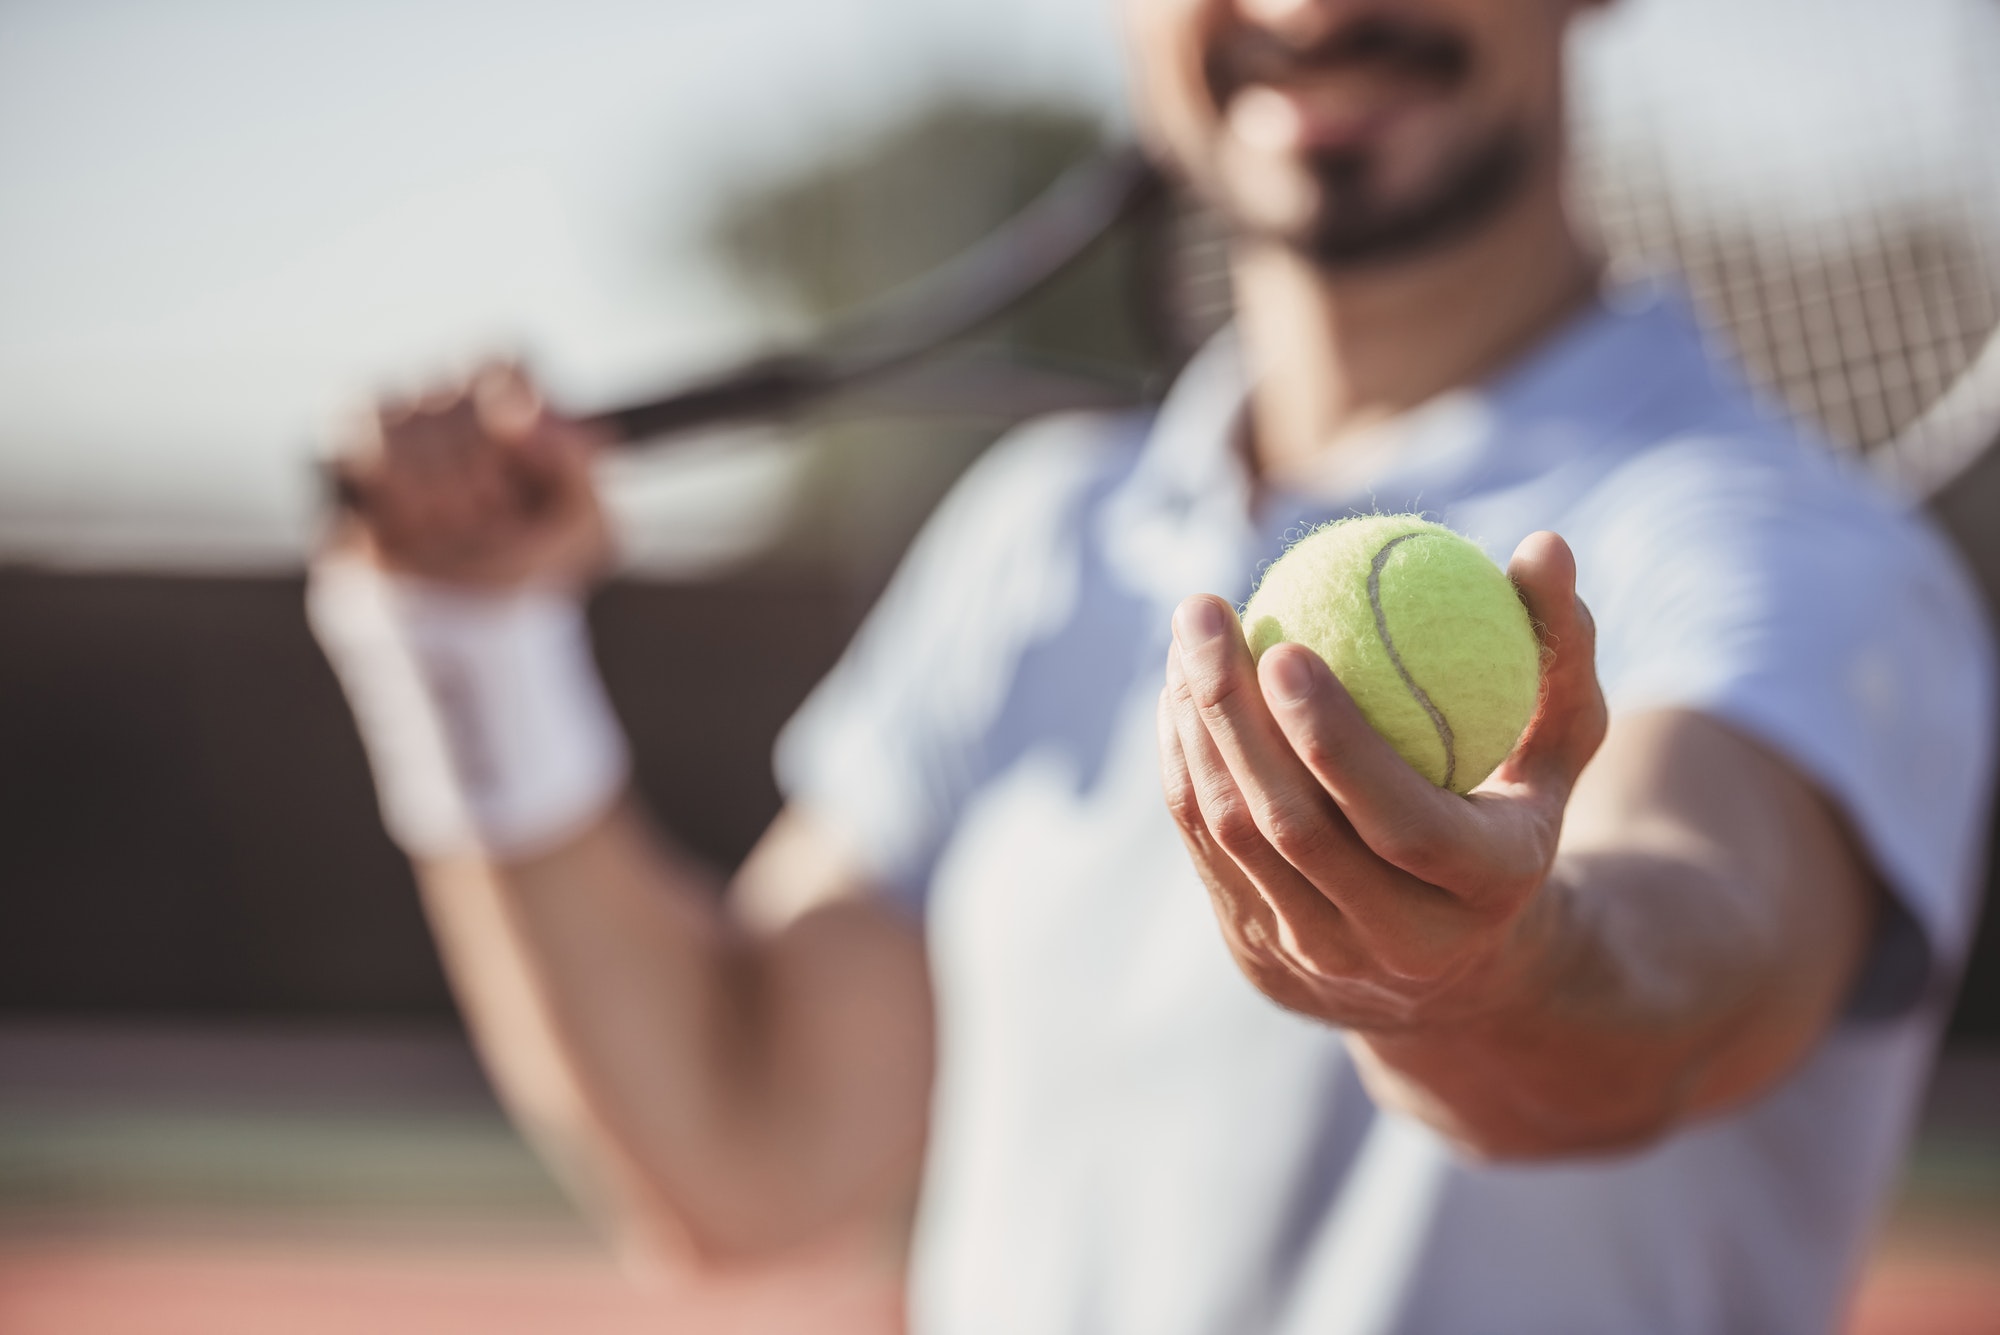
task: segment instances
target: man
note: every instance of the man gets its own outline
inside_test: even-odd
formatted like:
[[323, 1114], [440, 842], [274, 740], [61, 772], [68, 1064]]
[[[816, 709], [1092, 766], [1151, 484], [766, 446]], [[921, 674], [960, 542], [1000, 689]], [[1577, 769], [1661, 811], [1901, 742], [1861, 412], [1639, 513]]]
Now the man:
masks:
[[[365, 507], [315, 574], [314, 615], [369, 738], [390, 828], [412, 853], [449, 967], [494, 1073], [526, 1124], [635, 1227], [706, 1257], [768, 1254], [880, 1206], [925, 1164], [911, 1288], [916, 1329], [940, 1332], [1800, 1332], [1829, 1330], [1900, 1150], [1972, 912], [1994, 720], [1981, 615], [1939, 541], [1756, 406], [1671, 294], [1598, 291], [1598, 273], [1564, 212], [1562, 38], [1579, 0], [1128, 0], [1142, 121], [1161, 157], [1232, 220], [1239, 318], [1148, 419], [1054, 421], [997, 447], [942, 507], [849, 654], [787, 730], [777, 760], [789, 803], [719, 904], [709, 881], [624, 799], [624, 749], [590, 665], [575, 599], [607, 555], [586, 432], [549, 414], [513, 372], [384, 416], [346, 465]], [[1545, 701], [1514, 755], [1469, 799], [1430, 788], [1371, 732], [1323, 663], [1293, 647], [1252, 663], [1232, 609], [1288, 535], [1328, 517], [1420, 507], [1505, 554], [1546, 646]]]

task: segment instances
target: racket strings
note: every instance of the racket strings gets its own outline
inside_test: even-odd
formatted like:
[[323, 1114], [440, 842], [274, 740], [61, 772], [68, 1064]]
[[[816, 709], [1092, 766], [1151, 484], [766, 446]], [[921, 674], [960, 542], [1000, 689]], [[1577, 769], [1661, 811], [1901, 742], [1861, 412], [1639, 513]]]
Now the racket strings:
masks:
[[[1937, 403], [1977, 356], [2000, 317], [2000, 283], [1976, 232], [1948, 203], [1935, 207], [1854, 192], [1830, 208], [1745, 222], [1741, 214], [1704, 208], [1702, 199], [1671, 188], [1662, 156], [1628, 135], [1612, 150], [1600, 136], [1584, 140], [1580, 192], [1615, 270], [1679, 273], [1718, 331], [1734, 346], [1755, 382], [1814, 423], [1835, 444], [1865, 456], [1891, 449]], [[1902, 461], [1885, 457], [1876, 461], [1895, 473]]]
[[[1952, 395], [2000, 326], [2000, 264], [1962, 200], [1931, 205], [1859, 192], [1799, 216], [1756, 219], [1709, 207], [1697, 193], [1673, 187], [1665, 159], [1640, 136], [1584, 135], [1579, 147], [1579, 200], [1616, 279], [1672, 275], [1685, 285], [1711, 325], [1739, 357], [1754, 385], [1812, 424], [1830, 443], [1865, 460], [1911, 490], [1927, 491], [1989, 442], [1995, 395]], [[1182, 196], [1174, 201], [1166, 225], [1167, 344], [1185, 355], [1226, 323], [1231, 315], [1226, 228], [1213, 212]]]

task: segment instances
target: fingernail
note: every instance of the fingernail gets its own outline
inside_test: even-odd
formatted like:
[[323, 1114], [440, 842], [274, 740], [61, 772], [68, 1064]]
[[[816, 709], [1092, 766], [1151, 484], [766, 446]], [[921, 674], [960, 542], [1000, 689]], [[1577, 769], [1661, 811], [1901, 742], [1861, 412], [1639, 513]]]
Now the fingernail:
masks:
[[1302, 704], [1313, 692], [1314, 678], [1309, 666], [1298, 652], [1283, 652], [1270, 659], [1267, 672], [1273, 692], [1286, 704]]
[[1213, 599], [1197, 598], [1183, 602], [1176, 615], [1175, 622], [1176, 635], [1183, 645], [1190, 647], [1206, 643], [1219, 637], [1225, 629], [1221, 609]]

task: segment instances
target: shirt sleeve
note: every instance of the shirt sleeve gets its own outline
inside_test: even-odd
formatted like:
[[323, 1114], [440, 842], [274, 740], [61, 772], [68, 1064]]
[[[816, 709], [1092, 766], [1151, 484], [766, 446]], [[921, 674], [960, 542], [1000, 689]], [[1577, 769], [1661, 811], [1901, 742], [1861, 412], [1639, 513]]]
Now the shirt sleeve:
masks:
[[1993, 654], [1983, 606], [1946, 544], [1923, 523], [1836, 466], [1773, 442], [1693, 439], [1652, 449], [1608, 481], [1575, 524], [1582, 592], [1600, 624], [1599, 670], [1614, 712], [1668, 706], [1700, 709], [1783, 753], [1840, 808], [1894, 900], [1851, 1001], [1850, 1016], [1900, 1015], [1949, 982], [1966, 955], [1977, 909], [1991, 797], [1995, 718]]
[[981, 771], [987, 733], [1002, 707], [1024, 648], [1060, 624], [1077, 597], [1076, 512], [1086, 488], [1124, 434], [1101, 418], [1065, 417], [1032, 424], [997, 444], [971, 469], [931, 517], [845, 654], [782, 731], [775, 749], [775, 770], [782, 795], [838, 830], [888, 897], [919, 913], [936, 859]]

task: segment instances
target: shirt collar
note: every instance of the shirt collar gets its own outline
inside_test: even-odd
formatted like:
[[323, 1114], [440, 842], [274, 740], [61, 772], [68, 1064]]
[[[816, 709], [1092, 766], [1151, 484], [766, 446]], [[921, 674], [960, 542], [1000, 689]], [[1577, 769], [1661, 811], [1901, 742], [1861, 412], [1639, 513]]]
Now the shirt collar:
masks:
[[[1496, 462], [1494, 454], [1516, 456], [1509, 471], [1540, 471], [1609, 436], [1676, 389], [1705, 388], [1695, 402], [1712, 402], [1716, 380], [1726, 375], [1709, 352], [1709, 337], [1686, 299], [1676, 290], [1654, 282], [1611, 288], [1523, 360], [1484, 384], [1452, 390], [1374, 429], [1356, 443], [1381, 461], [1346, 474], [1361, 481], [1311, 491], [1320, 500], [1358, 499], [1364, 491], [1403, 490], [1418, 477], [1440, 486], [1462, 481]], [[1162, 404], [1147, 451], [1158, 475], [1193, 491], [1209, 490], [1245, 467], [1239, 448], [1251, 381], [1239, 337], [1233, 327], [1216, 336], [1191, 362]]]
[[[1612, 288], [1515, 366], [1483, 384], [1450, 391], [1373, 430], [1356, 444], [1368, 454], [1357, 463], [1349, 450], [1340, 476], [1272, 500], [1278, 528], [1290, 526], [1301, 512], [1423, 510], [1532, 478], [1594, 451], [1628, 445], [1637, 434], [1628, 429], [1635, 418], [1667, 408], [1689, 413], [1716, 402], [1718, 384], [1726, 377], [1691, 306], [1677, 291], [1657, 283]], [[1238, 333], [1231, 327], [1214, 337], [1183, 370], [1158, 411], [1144, 453], [1106, 518], [1121, 534], [1128, 577], [1167, 596], [1233, 587], [1256, 557], [1268, 516], [1252, 515], [1254, 493], [1241, 445], [1251, 379]]]

